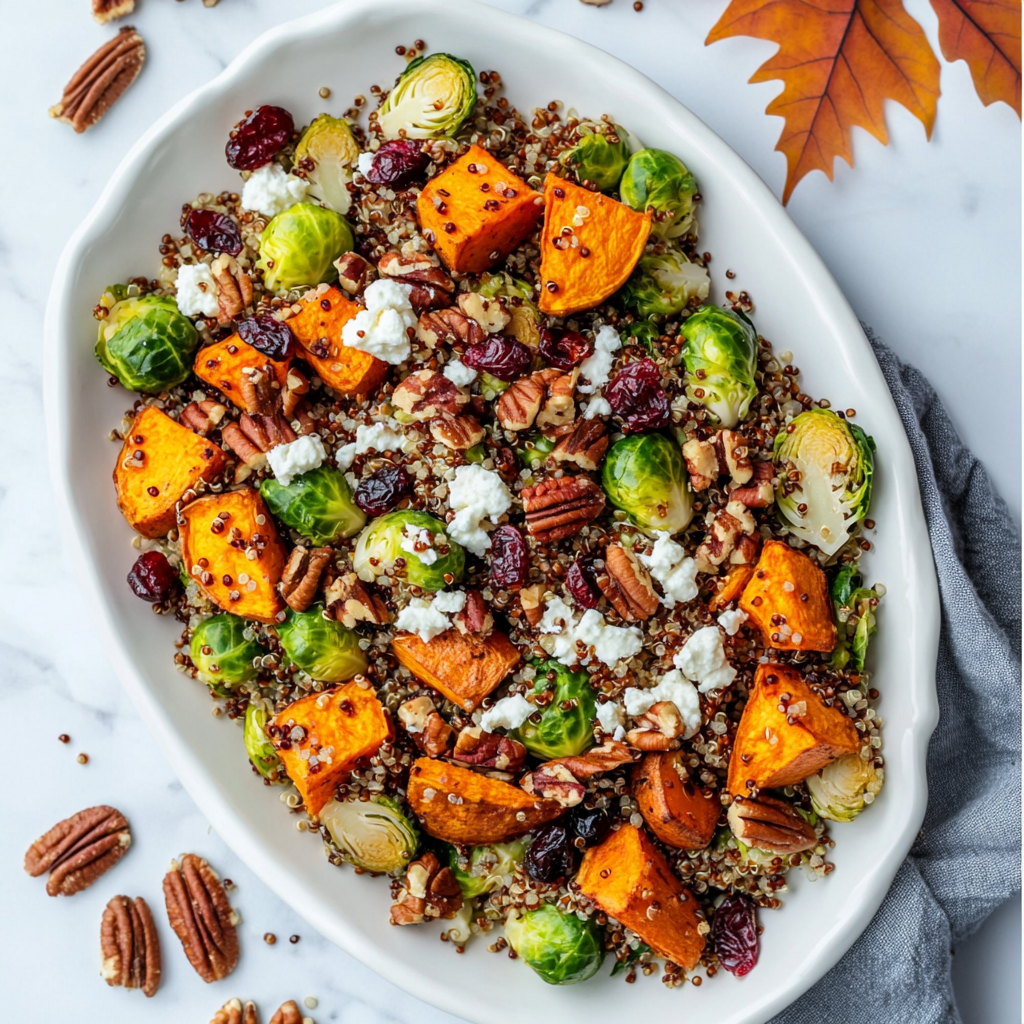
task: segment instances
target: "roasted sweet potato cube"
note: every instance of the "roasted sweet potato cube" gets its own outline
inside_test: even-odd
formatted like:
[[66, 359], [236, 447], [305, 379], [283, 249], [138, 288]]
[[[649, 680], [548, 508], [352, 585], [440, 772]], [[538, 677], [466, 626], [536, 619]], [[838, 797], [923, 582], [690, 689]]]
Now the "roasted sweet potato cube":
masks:
[[739, 565], [732, 568], [722, 580], [723, 584], [722, 588], [713, 594], [709, 602], [709, 609], [714, 612], [723, 609], [733, 601], [737, 601], [754, 574], [754, 566], [748, 565]]
[[416, 634], [400, 634], [392, 639], [392, 649], [399, 661], [421, 680], [439, 691], [447, 698], [465, 710], [472, 711], [496, 688], [519, 663], [521, 654], [503, 633], [493, 632], [484, 638], [462, 634], [453, 628], [426, 642], [422, 641]]
[[693, 850], [705, 848], [713, 837], [722, 809], [717, 793], [694, 784], [689, 777], [680, 751], [647, 753], [633, 772], [634, 793], [641, 813], [651, 830], [661, 841], [675, 848]]
[[630, 825], [623, 825], [601, 844], [586, 851], [576, 880], [582, 892], [602, 910], [633, 931], [658, 954], [689, 971], [699, 962], [706, 941], [698, 930], [699, 921], [697, 900], [679, 881], [660, 852], [642, 830]]
[[589, 190], [549, 173], [544, 185], [545, 219], [541, 234], [541, 282], [539, 306], [541, 311], [556, 316], [566, 316], [601, 304], [626, 282], [643, 252], [650, 232], [653, 212], [639, 213], [610, 197]]
[[345, 780], [360, 760], [372, 756], [384, 741], [393, 735], [391, 720], [372, 688], [364, 688], [353, 681], [337, 689], [311, 694], [296, 701], [275, 716], [268, 731], [289, 777], [299, 791], [309, 814], [315, 817], [333, 797], [336, 786]]
[[286, 559], [286, 551], [259, 492], [250, 489], [222, 493], [197, 499], [182, 510], [180, 529], [183, 563], [214, 604], [239, 616], [272, 625], [285, 606], [277, 589]]
[[342, 396], [369, 394], [377, 389], [387, 373], [387, 364], [366, 352], [346, 346], [342, 343], [342, 328], [364, 308], [347, 298], [336, 286], [311, 290], [299, 302], [301, 310], [286, 320], [303, 350], [302, 357], [329, 387]]
[[515, 838], [564, 813], [564, 808], [556, 802], [535, 797], [516, 786], [440, 760], [420, 757], [411, 768], [408, 786], [408, 800], [426, 832], [439, 839], [468, 846], [502, 842]]
[[198, 350], [192, 371], [202, 380], [221, 391], [234, 405], [246, 412], [258, 411], [248, 408], [243, 396], [243, 376], [256, 370], [272, 378], [280, 388], [285, 384], [290, 360], [280, 361], [273, 360], [248, 344], [236, 334]]
[[497, 157], [474, 144], [466, 154], [426, 184], [417, 200], [417, 215], [424, 234], [441, 259], [450, 270], [462, 273], [481, 273], [504, 258], [533, 232], [543, 210], [543, 198], [503, 165]]
[[825, 574], [808, 556], [779, 541], [770, 540], [765, 542], [753, 575], [740, 596], [739, 605], [762, 632], [766, 645], [781, 650], [807, 650], [828, 653], [835, 648], [836, 632]]
[[728, 788], [732, 794], [747, 795], [752, 788], [772, 789], [800, 783], [840, 756], [858, 752], [861, 745], [860, 736], [852, 720], [835, 707], [830, 707], [810, 689], [799, 671], [791, 667], [771, 663], [758, 666], [755, 684], [736, 731], [729, 765]]
[[189, 488], [195, 486], [200, 479], [212, 480], [223, 471], [228, 458], [220, 447], [176, 422], [155, 406], [149, 406], [140, 411], [125, 438], [113, 475], [119, 509], [134, 530], [149, 538], [163, 537], [175, 524], [175, 504]]

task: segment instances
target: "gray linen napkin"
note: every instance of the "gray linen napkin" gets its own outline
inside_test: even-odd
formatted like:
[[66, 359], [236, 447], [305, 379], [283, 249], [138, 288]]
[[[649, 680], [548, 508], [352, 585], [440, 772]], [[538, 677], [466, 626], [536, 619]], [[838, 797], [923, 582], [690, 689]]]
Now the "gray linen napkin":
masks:
[[902, 419], [914, 456], [938, 577], [942, 614], [937, 673], [940, 720], [930, 742], [927, 765], [929, 800], [924, 825], [876, 917], [844, 958], [810, 991], [774, 1019], [773, 1024], [960, 1024], [950, 977], [952, 952], [998, 905], [1020, 891], [1021, 711], [1021, 539], [1004, 503], [994, 491], [982, 463], [963, 445], [929, 382], [918, 370], [905, 364], [867, 331]]

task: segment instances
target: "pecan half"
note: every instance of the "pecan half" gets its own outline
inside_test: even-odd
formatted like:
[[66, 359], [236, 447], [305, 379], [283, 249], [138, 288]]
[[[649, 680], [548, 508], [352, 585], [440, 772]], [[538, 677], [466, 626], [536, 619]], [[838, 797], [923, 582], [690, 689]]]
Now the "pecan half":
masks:
[[539, 798], [553, 800], [567, 808], [575, 806], [583, 800], [586, 790], [567, 767], [559, 761], [553, 761], [542, 765], [521, 779], [521, 786], [524, 791]]
[[574, 398], [576, 383], [580, 371], [576, 369], [569, 373], [560, 375], [548, 383], [547, 396], [536, 417], [534, 425], [539, 430], [545, 433], [564, 433], [570, 428], [575, 416], [575, 405]]
[[595, 418], [578, 420], [572, 427], [571, 431], [562, 437], [549, 456], [557, 462], [566, 462], [571, 463], [586, 471], [596, 471], [606, 452], [609, 445], [605, 421]]
[[502, 734], [486, 732], [479, 726], [471, 726], [462, 729], [458, 735], [452, 756], [454, 760], [504, 771], [516, 772], [525, 764], [526, 750], [524, 745]]
[[243, 413], [239, 420], [239, 426], [242, 432], [256, 447], [265, 452], [270, 450], [280, 444], [288, 443], [296, 439], [296, 435], [290, 426], [278, 412], [272, 415]]
[[530, 428], [534, 423], [544, 401], [548, 384], [563, 375], [556, 369], [548, 368], [514, 381], [501, 396], [496, 404], [495, 411], [498, 420], [504, 429], [511, 431], [518, 431]]
[[783, 854], [794, 854], [813, 848], [818, 841], [813, 827], [786, 801], [765, 794], [757, 797], [736, 797], [728, 810], [728, 822], [735, 837], [748, 845], [767, 851]]
[[730, 493], [730, 499], [750, 508], [761, 508], [770, 506], [774, 501], [775, 495], [773, 483], [774, 467], [771, 462], [760, 462], [753, 464], [751, 477], [746, 485], [734, 487]]
[[386, 605], [370, 586], [362, 582], [355, 573], [347, 573], [336, 580], [325, 590], [325, 605], [334, 618], [350, 629], [360, 622], [366, 622], [376, 625], [388, 624], [391, 618]]
[[525, 509], [528, 532], [539, 542], [549, 543], [575, 534], [599, 516], [605, 504], [605, 496], [600, 487], [587, 477], [579, 476], [566, 476], [559, 478], [549, 478], [532, 487], [524, 488], [520, 495]]
[[303, 1017], [301, 1012], [295, 1001], [290, 1000], [281, 1005], [271, 1018], [269, 1024], [302, 1024]]
[[86, 809], [60, 822], [33, 843], [24, 857], [24, 869], [33, 878], [50, 871], [46, 889], [49, 896], [72, 895], [85, 889], [123, 858], [131, 842], [130, 828], [124, 816], [112, 807], [101, 805]]
[[229, 324], [249, 306], [253, 298], [253, 291], [251, 279], [242, 269], [236, 258], [223, 252], [212, 261], [210, 268], [211, 273], [218, 286], [218, 323], [225, 325]]
[[329, 547], [319, 547], [310, 551], [301, 546], [296, 546], [292, 551], [284, 568], [280, 585], [280, 591], [287, 604], [296, 612], [303, 612], [313, 603], [322, 574], [333, 558], [333, 549]]
[[257, 367], [248, 367], [241, 370], [240, 395], [246, 413], [255, 416], [265, 417], [273, 415], [277, 400], [277, 392], [271, 383], [271, 377], [268, 371]]
[[638, 749], [645, 751], [666, 751], [678, 748], [685, 729], [685, 723], [676, 705], [670, 701], [661, 701], [656, 703], [645, 713], [636, 718], [636, 727], [625, 734], [627, 742]]
[[310, 383], [300, 371], [294, 368], [289, 368], [286, 377], [285, 385], [281, 392], [281, 411], [286, 420], [291, 420], [304, 396], [309, 393]]
[[248, 1001], [243, 1005], [239, 999], [233, 998], [224, 1004], [211, 1019], [210, 1024], [258, 1024], [258, 1018], [255, 1005], [252, 1001]]
[[648, 572], [640, 563], [632, 550], [614, 543], [605, 549], [605, 572], [597, 577], [597, 585], [621, 617], [626, 621], [647, 620], [657, 609], [660, 602]]
[[377, 275], [374, 265], [354, 251], [342, 255], [333, 263], [339, 274], [338, 280], [339, 286], [350, 295], [357, 296], [361, 295], [369, 283], [376, 279]]
[[174, 861], [162, 884], [169, 923], [181, 942], [189, 962], [204, 981], [210, 983], [228, 976], [238, 963], [239, 947], [236, 926], [237, 917], [230, 905], [223, 884], [208, 863], [194, 854], [185, 854], [179, 863]]
[[199, 403], [193, 402], [183, 408], [179, 415], [179, 422], [188, 427], [196, 433], [204, 436], [214, 427], [219, 424], [227, 412], [226, 407], [212, 400], [208, 399]]
[[541, 769], [547, 769], [556, 764], [560, 764], [570, 772], [575, 779], [582, 781], [604, 773], [622, 765], [632, 762], [633, 754], [625, 744], [609, 739], [599, 746], [592, 747], [584, 754], [559, 758], [541, 765]]
[[400, 889], [396, 903], [391, 908], [391, 924], [396, 925], [416, 924], [431, 919], [453, 917], [462, 906], [463, 900], [461, 889], [451, 869], [441, 866], [435, 854], [429, 852], [408, 865], [404, 887]]
[[528, 624], [535, 627], [539, 624], [543, 616], [543, 601], [544, 585], [533, 585], [522, 589], [519, 594], [520, 604]]
[[486, 430], [476, 417], [467, 414], [457, 415], [442, 414], [430, 422], [430, 431], [435, 440], [454, 450], [465, 451], [480, 443], [486, 435]]
[[475, 292], [462, 292], [457, 299], [458, 305], [463, 314], [473, 320], [488, 334], [499, 333], [511, 322], [511, 316], [499, 298], [488, 299]]
[[484, 340], [486, 334], [478, 324], [467, 317], [457, 308], [449, 308], [421, 314], [417, 322], [416, 335], [418, 339], [429, 347], [434, 348], [441, 342], [459, 341], [466, 345], [472, 345]]
[[129, 14], [135, 9], [135, 0], [92, 0], [92, 12], [95, 21], [100, 24], [104, 24]]
[[156, 993], [161, 977], [161, 956], [158, 936], [149, 907], [141, 897], [133, 900], [126, 896], [120, 895], [110, 900], [104, 911], [101, 926], [101, 974], [108, 985], [141, 989], [148, 998]]
[[471, 634], [486, 637], [494, 628], [494, 619], [489, 607], [480, 592], [474, 589], [468, 589], [466, 593], [466, 602], [463, 608], [454, 616], [454, 623], [458, 631], [464, 635]]
[[230, 421], [222, 428], [221, 435], [223, 445], [233, 451], [240, 461], [235, 471], [234, 478], [234, 483], [240, 483], [256, 472], [266, 468], [267, 464], [267, 458], [265, 452], [251, 442], [236, 422]]
[[50, 116], [71, 125], [78, 134], [83, 132], [98, 122], [138, 76], [145, 60], [146, 50], [143, 41], [133, 27], [123, 27], [117, 35], [89, 57], [65, 87], [61, 100], [49, 110]]
[[458, 415], [470, 400], [469, 393], [456, 385], [442, 373], [428, 369], [413, 372], [397, 385], [391, 397], [391, 404], [418, 422], [428, 421], [443, 414]]
[[431, 698], [425, 694], [406, 701], [398, 707], [398, 717], [400, 722], [413, 739], [419, 749], [429, 756], [436, 757], [446, 752], [454, 736], [454, 731], [437, 711]]
[[758, 561], [761, 543], [761, 539], [759, 535], [748, 536], [744, 535], [738, 538], [734, 549], [730, 556], [730, 564], [753, 565]]

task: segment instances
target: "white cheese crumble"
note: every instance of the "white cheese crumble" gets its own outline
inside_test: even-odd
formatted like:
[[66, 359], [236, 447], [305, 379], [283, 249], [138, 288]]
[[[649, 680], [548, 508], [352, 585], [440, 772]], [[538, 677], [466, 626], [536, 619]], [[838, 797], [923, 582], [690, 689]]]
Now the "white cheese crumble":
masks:
[[624, 725], [625, 717], [622, 707], [613, 700], [603, 704], [598, 704], [596, 718], [601, 728], [605, 733], [613, 734]]
[[622, 346], [618, 333], [610, 326], [604, 325], [597, 331], [594, 341], [594, 352], [580, 364], [580, 382], [576, 387], [581, 394], [592, 394], [608, 381], [615, 354]]
[[243, 209], [258, 212], [268, 217], [273, 217], [306, 198], [308, 181], [286, 172], [277, 164], [273, 162], [255, 170], [244, 183], [241, 196], [241, 205]]
[[466, 604], [467, 596], [465, 591], [441, 591], [436, 593], [433, 600], [433, 604], [436, 609], [446, 614], [455, 614], [463, 610]]
[[356, 455], [372, 450], [379, 452], [404, 450], [406, 439], [395, 420], [388, 420], [368, 425], [360, 424], [356, 430], [356, 440], [341, 447], [337, 453], [337, 461], [340, 468], [344, 470], [351, 466]]
[[540, 631], [554, 637], [552, 656], [569, 667], [579, 661], [577, 646], [578, 640], [588, 647], [593, 647], [595, 657], [605, 664], [611, 666], [638, 653], [642, 646], [643, 633], [635, 627], [621, 627], [608, 624], [596, 609], [588, 609], [577, 623], [574, 618], [572, 609], [560, 598], [555, 597], [547, 603], [539, 627]]
[[396, 365], [408, 359], [411, 353], [410, 332], [415, 328], [417, 317], [409, 301], [411, 286], [388, 279], [379, 279], [366, 287], [363, 300], [366, 307], [342, 327], [342, 340], [344, 345], [367, 352], [388, 363]]
[[422, 564], [428, 566], [434, 564], [438, 559], [438, 553], [433, 546], [433, 535], [429, 529], [413, 527], [411, 533], [407, 525], [402, 532], [401, 549], [417, 558]]
[[218, 295], [219, 289], [208, 264], [201, 262], [193, 265], [185, 264], [179, 268], [176, 281], [176, 302], [181, 313], [187, 316], [199, 316], [212, 317], [217, 315], [219, 311]]
[[729, 636], [736, 635], [742, 623], [746, 621], [748, 617], [747, 613], [741, 609], [737, 609], [724, 611], [718, 616], [717, 621]]
[[490, 733], [500, 728], [509, 729], [516, 729], [523, 725], [537, 708], [532, 704], [521, 694], [516, 694], [498, 700], [491, 708], [484, 712], [480, 720], [480, 725], [483, 730]]
[[584, 419], [592, 419], [601, 416], [611, 416], [612, 409], [607, 399], [600, 395], [596, 395], [588, 403], [584, 411]]
[[296, 476], [320, 467], [328, 455], [319, 436], [315, 434], [300, 436], [295, 441], [275, 446], [267, 454], [267, 461], [278, 482], [287, 487]]
[[395, 622], [396, 629], [415, 633], [426, 643], [449, 629], [451, 625], [447, 616], [432, 603], [421, 598], [413, 598], [408, 605], [399, 612]]
[[477, 371], [467, 366], [460, 359], [453, 359], [444, 366], [443, 371], [444, 376], [454, 383], [457, 386], [461, 387], [470, 385], [476, 379], [478, 375]]
[[374, 162], [376, 154], [372, 152], [361, 152], [357, 160], [357, 168], [360, 174], [367, 178]]
[[674, 704], [680, 713], [685, 727], [684, 739], [691, 738], [700, 728], [701, 716], [698, 692], [694, 685], [676, 668], [666, 673], [655, 687], [644, 689], [632, 687], [626, 689], [623, 696], [626, 712], [633, 717], [644, 715], [654, 704], [664, 701], [668, 701]]
[[511, 495], [498, 474], [476, 465], [460, 466], [449, 486], [449, 506], [456, 516], [447, 526], [448, 536], [477, 556], [481, 556], [491, 547], [490, 535], [482, 529], [482, 522], [488, 517], [493, 524], [511, 507]]
[[687, 557], [683, 547], [671, 539], [670, 533], [663, 531], [656, 531], [656, 540], [651, 554], [639, 554], [639, 559], [661, 586], [664, 593], [662, 603], [669, 608], [674, 608], [677, 603], [686, 603], [697, 597], [700, 588], [696, 585], [697, 565], [694, 559]]
[[673, 658], [673, 664], [690, 679], [699, 684], [699, 690], [703, 693], [723, 688], [731, 684], [738, 672], [726, 660], [721, 634], [717, 626], [707, 626], [696, 631], [686, 642], [683, 647]]

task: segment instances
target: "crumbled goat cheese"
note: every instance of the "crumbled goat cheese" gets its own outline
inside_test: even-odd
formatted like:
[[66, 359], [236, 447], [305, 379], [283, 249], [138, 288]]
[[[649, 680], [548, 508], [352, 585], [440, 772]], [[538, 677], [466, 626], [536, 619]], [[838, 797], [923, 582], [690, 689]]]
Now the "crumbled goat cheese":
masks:
[[718, 616], [717, 621], [729, 636], [736, 635], [742, 623], [746, 621], [748, 617], [747, 613], [741, 609], [737, 609], [724, 611]]
[[686, 642], [683, 647], [673, 658], [673, 664], [678, 668], [690, 679], [698, 683], [700, 692], [705, 693], [723, 688], [732, 683], [738, 671], [728, 663], [725, 655], [721, 634], [717, 626], [707, 626], [696, 631]]
[[643, 633], [635, 627], [620, 627], [608, 624], [596, 609], [588, 609], [579, 621], [575, 621], [572, 609], [560, 598], [556, 597], [547, 602], [539, 627], [540, 631], [554, 637], [552, 656], [569, 667], [578, 661], [577, 641], [582, 641], [585, 646], [593, 647], [595, 657], [606, 665], [613, 666], [621, 660], [632, 657], [641, 650]]
[[449, 486], [449, 506], [456, 516], [447, 526], [448, 536], [477, 556], [481, 556], [491, 547], [490, 535], [482, 529], [482, 523], [486, 517], [494, 524], [511, 506], [511, 495], [498, 474], [476, 465], [460, 466]]
[[664, 701], [669, 701], [675, 705], [683, 719], [685, 728], [684, 739], [689, 739], [699, 730], [701, 722], [700, 704], [697, 689], [677, 668], [666, 673], [655, 687], [644, 689], [632, 687], [626, 689], [623, 696], [626, 712], [633, 717], [644, 715], [654, 704]]
[[597, 395], [589, 401], [584, 411], [584, 419], [592, 419], [601, 416], [610, 416], [612, 412], [610, 404], [603, 396]]
[[433, 600], [433, 604], [436, 609], [446, 614], [455, 614], [461, 611], [465, 607], [467, 596], [465, 591], [441, 591], [436, 593]]
[[444, 366], [443, 371], [444, 376], [454, 383], [457, 386], [462, 387], [470, 385], [478, 376], [477, 371], [467, 366], [460, 359], [453, 359]]
[[217, 284], [211, 273], [209, 265], [201, 262], [193, 265], [184, 264], [179, 268], [176, 281], [176, 302], [181, 313], [187, 316], [199, 316], [212, 317], [217, 315], [219, 311], [218, 295], [219, 291]]
[[357, 168], [360, 174], [367, 178], [374, 162], [376, 154], [372, 152], [361, 152], [357, 160]]
[[577, 390], [583, 394], [592, 394], [608, 381], [614, 358], [614, 353], [621, 349], [621, 340], [614, 328], [604, 324], [597, 332], [594, 341], [594, 352], [580, 364], [580, 378], [582, 382], [577, 385]]
[[300, 436], [295, 441], [278, 445], [271, 449], [267, 454], [267, 461], [278, 482], [285, 486], [289, 485], [294, 477], [320, 467], [328, 455], [319, 436], [315, 434]]
[[661, 586], [664, 593], [662, 603], [669, 608], [674, 608], [677, 603], [685, 603], [697, 597], [700, 588], [696, 585], [697, 567], [695, 560], [686, 556], [684, 547], [671, 539], [670, 533], [663, 531], [656, 531], [656, 540], [651, 554], [640, 554], [639, 559]]
[[420, 598], [413, 598], [408, 605], [399, 612], [395, 622], [396, 629], [416, 633], [425, 643], [449, 629], [451, 624], [446, 615], [440, 610], [434, 607], [433, 603]]
[[402, 533], [401, 549], [417, 558], [424, 565], [433, 565], [438, 559], [438, 553], [433, 546], [433, 535], [430, 530], [413, 528], [411, 534], [408, 527], [404, 527]]
[[596, 717], [601, 728], [605, 733], [613, 734], [624, 725], [625, 717], [622, 707], [613, 701], [602, 704], [598, 704]]
[[344, 325], [342, 331], [342, 340], [345, 346], [365, 351], [390, 364], [400, 364], [409, 358], [411, 352], [410, 333], [416, 326], [417, 317], [409, 301], [412, 286], [387, 279], [373, 281], [365, 290], [363, 300], [366, 307]]
[[342, 470], [348, 469], [352, 464], [356, 455], [372, 450], [379, 452], [404, 450], [406, 439], [396, 421], [389, 420], [368, 425], [360, 424], [356, 430], [356, 440], [341, 447], [337, 453], [337, 463]]
[[308, 181], [286, 172], [277, 164], [273, 162], [255, 170], [245, 182], [241, 193], [241, 205], [243, 209], [258, 212], [268, 217], [273, 217], [305, 199], [308, 186]]
[[480, 720], [480, 727], [487, 732], [493, 732], [498, 728], [515, 729], [523, 725], [537, 708], [532, 704], [521, 694], [516, 694], [499, 700], [491, 708], [484, 712]]

